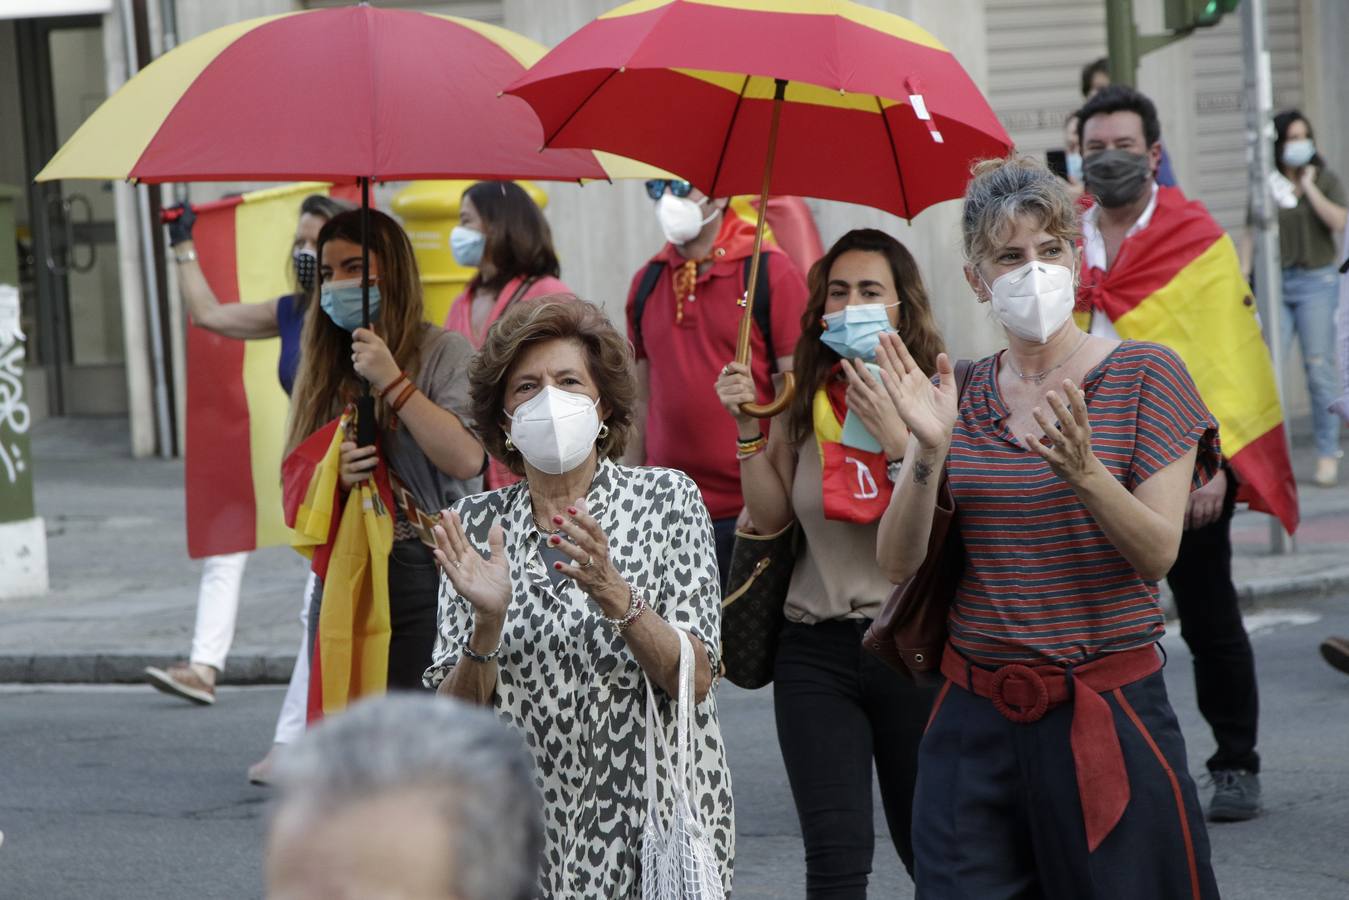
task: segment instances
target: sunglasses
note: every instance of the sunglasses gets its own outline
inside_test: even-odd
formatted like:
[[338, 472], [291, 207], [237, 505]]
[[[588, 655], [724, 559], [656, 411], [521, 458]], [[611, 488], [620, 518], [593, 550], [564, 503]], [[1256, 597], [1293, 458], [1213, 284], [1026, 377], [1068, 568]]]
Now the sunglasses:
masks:
[[687, 197], [692, 189], [692, 185], [688, 181], [668, 179], [653, 179], [645, 181], [645, 188], [651, 200], [656, 201], [663, 196], [667, 188], [674, 197], [681, 198]]

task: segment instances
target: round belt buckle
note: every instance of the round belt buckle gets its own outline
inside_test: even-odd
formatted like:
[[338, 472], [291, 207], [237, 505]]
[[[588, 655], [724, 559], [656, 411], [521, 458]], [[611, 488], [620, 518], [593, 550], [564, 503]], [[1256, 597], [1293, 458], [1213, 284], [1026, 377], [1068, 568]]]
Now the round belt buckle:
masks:
[[[994, 672], [990, 691], [992, 703], [1001, 715], [1011, 721], [1022, 724], [1028, 724], [1040, 720], [1048, 709], [1049, 701], [1048, 690], [1042, 678], [1031, 668], [1017, 664], [1011, 664], [1000, 668]], [[1035, 703], [1027, 708], [1011, 706], [1004, 697], [1004, 687], [1009, 678], [1015, 677], [1035, 686]]]

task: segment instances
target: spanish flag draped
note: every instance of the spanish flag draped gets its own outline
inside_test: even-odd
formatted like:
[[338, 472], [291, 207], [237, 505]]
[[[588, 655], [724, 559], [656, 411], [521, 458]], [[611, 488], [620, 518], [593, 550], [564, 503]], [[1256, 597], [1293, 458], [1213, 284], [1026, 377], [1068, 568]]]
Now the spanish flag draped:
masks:
[[286, 522], [295, 529], [294, 547], [313, 560], [312, 568], [324, 585], [316, 639], [312, 654], [309, 688], [308, 717], [311, 722], [338, 711], [360, 697], [385, 693], [391, 625], [388, 585], [388, 562], [393, 543], [392, 496], [388, 471], [382, 455], [372, 478], [352, 489], [343, 503], [338, 478], [340, 446], [352, 415], [348, 413], [313, 434], [286, 458], [283, 469]]
[[[282, 519], [280, 471], [289, 401], [278, 380], [280, 339], [240, 341], [192, 327], [187, 333], [186, 491], [188, 552], [192, 559], [288, 543], [291, 536]], [[267, 303], [293, 290], [290, 256], [300, 204], [311, 193], [330, 193], [327, 183], [302, 183], [258, 191], [194, 207], [198, 217], [192, 233], [202, 269], [210, 288], [221, 303]], [[330, 191], [348, 197], [354, 193], [349, 187]]]
[[1078, 310], [1098, 310], [1107, 315], [1122, 338], [1158, 342], [1176, 351], [1185, 363], [1206, 405], [1218, 420], [1223, 446], [1242, 483], [1244, 497], [1254, 509], [1276, 515], [1290, 534], [1299, 522], [1298, 502], [1272, 363], [1256, 317], [1254, 302], [1241, 271], [1233, 242], [1199, 202], [1187, 200], [1179, 188], [1159, 187], [1154, 215], [1147, 227], [1126, 238], [1108, 272], [1093, 267], [1083, 276]]

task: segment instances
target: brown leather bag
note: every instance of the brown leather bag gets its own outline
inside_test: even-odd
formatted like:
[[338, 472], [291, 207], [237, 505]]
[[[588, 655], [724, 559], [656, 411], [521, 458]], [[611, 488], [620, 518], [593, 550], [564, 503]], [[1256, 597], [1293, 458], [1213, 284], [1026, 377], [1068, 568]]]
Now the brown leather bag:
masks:
[[[908, 581], [895, 587], [862, 639], [864, 648], [910, 679], [938, 668], [946, 639], [949, 610], [964, 569], [965, 551], [958, 528], [953, 528], [956, 510], [944, 466], [940, 479], [926, 556], [923, 563]], [[964, 395], [973, 367], [972, 360], [959, 360], [955, 372], [960, 398]]]

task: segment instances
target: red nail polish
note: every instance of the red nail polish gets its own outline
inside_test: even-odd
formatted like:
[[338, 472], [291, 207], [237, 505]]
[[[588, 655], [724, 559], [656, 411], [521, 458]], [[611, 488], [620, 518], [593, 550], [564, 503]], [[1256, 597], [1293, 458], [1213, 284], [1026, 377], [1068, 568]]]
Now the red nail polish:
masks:
[[573, 506], [568, 508], [567, 512], [571, 515], [576, 515], [578, 511], [576, 507]]
[[563, 524], [563, 518], [559, 515], [554, 515], [552, 518], [553, 523], [557, 525]]
[[555, 546], [560, 545], [561, 541], [560, 537], [555, 535], [551, 536], [549, 540], [551, 544]]
[[554, 568], [559, 571], [561, 571], [563, 567], [563, 564], [559, 562], [555, 562], [554, 564]]

